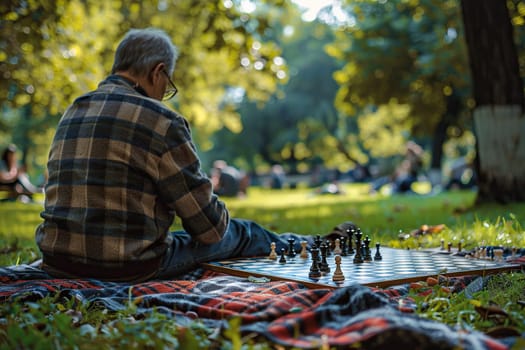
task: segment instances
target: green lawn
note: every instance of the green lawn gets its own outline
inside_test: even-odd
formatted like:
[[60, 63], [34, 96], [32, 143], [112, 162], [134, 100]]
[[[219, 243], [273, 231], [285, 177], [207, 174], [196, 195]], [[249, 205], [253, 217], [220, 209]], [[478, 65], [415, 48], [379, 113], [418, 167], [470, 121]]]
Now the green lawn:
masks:
[[[251, 188], [246, 198], [225, 199], [233, 216], [252, 219], [278, 232], [296, 232], [307, 235], [326, 234], [336, 225], [344, 221], [353, 221], [373, 240], [388, 246], [406, 248], [439, 246], [441, 239], [455, 243], [463, 240], [466, 250], [481, 244], [525, 247], [525, 203], [502, 206], [494, 204], [472, 208], [475, 192], [449, 192], [432, 196], [424, 195], [369, 196], [366, 185], [344, 185], [345, 195], [315, 195], [311, 189], [273, 190]], [[87, 305], [47, 298], [37, 303], [16, 304], [0, 304], [0, 348], [55, 348], [59, 345], [51, 342], [49, 335], [54, 333], [62, 348], [104, 349], [128, 347], [135, 348], [151, 347], [151, 339], [157, 339], [155, 346], [175, 347], [188, 341], [198, 348], [210, 348], [207, 340], [211, 331], [197, 323], [192, 327], [181, 329], [169, 325], [164, 315], [153, 313], [141, 321], [133, 318], [134, 307], [116, 314], [108, 314], [103, 311], [87, 310]], [[430, 294], [423, 297], [414, 296], [420, 305], [427, 305], [417, 311], [420, 315], [454, 325], [460, 323], [466, 327], [488, 332], [495, 327], [504, 326], [522, 334], [525, 330], [525, 312], [518, 302], [525, 300], [525, 275], [520, 272], [498, 276], [492, 284], [469, 300], [460, 295], [444, 295], [442, 290], [436, 289]], [[41, 198], [36, 198], [37, 203], [0, 202], [0, 266], [31, 262], [40, 257], [34, 241], [34, 230], [41, 220], [39, 214], [42, 209]], [[510, 316], [502, 322], [480, 318], [476, 310], [490, 304], [497, 304]], [[241, 349], [233, 345], [243, 342], [233, 329], [219, 337], [223, 349]], [[445, 224], [445, 229], [438, 233], [411, 237], [410, 232], [425, 225]], [[247, 348], [260, 349], [275, 348], [270, 344], [259, 343]], [[78, 315], [84, 315], [81, 324], [71, 328]], [[431, 301], [445, 299], [449, 300], [445, 305]], [[177, 222], [172, 228], [180, 228]]]
[[[371, 196], [367, 194], [368, 185], [356, 184], [344, 185], [346, 194], [342, 195], [318, 195], [308, 188], [277, 190], [251, 188], [246, 198], [224, 198], [233, 216], [254, 220], [277, 232], [295, 232], [307, 235], [326, 234], [339, 223], [350, 220], [360, 226], [364, 234], [369, 235], [373, 241], [394, 247], [438, 246], [441, 238], [454, 243], [463, 240], [466, 248], [473, 247], [484, 242], [491, 245], [500, 244], [525, 247], [525, 236], [522, 229], [525, 225], [525, 203], [506, 205], [493, 204], [472, 208], [475, 198], [475, 193], [470, 191], [449, 192], [431, 196], [421, 195]], [[43, 198], [37, 196], [36, 203], [0, 202], [0, 253], [0, 265], [28, 262], [35, 260], [38, 255], [34, 241], [34, 230], [41, 220], [39, 214], [42, 208], [41, 202]], [[437, 235], [427, 235], [417, 240], [411, 239], [403, 241], [398, 239], [401, 233], [407, 234], [423, 225], [438, 225], [445, 224], [447, 229]], [[180, 228], [179, 224], [175, 223], [173, 228]]]

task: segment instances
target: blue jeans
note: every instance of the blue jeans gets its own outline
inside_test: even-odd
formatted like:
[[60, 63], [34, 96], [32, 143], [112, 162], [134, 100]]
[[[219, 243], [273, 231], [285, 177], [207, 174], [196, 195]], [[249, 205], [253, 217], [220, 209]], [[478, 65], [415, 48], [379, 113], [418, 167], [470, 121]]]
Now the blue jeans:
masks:
[[299, 252], [301, 248], [300, 241], [307, 240], [309, 247], [312, 243], [313, 237], [305, 236], [289, 233], [277, 234], [266, 229], [252, 221], [241, 219], [231, 219], [226, 233], [221, 241], [207, 245], [193, 240], [189, 234], [183, 231], [176, 231], [171, 233], [173, 237], [173, 243], [168, 249], [157, 278], [164, 279], [169, 279], [187, 272], [196, 268], [200, 263], [241, 257], [260, 256], [268, 255], [270, 252], [270, 246], [272, 242], [276, 242], [276, 250], [279, 254], [282, 248], [288, 251], [289, 244], [287, 239], [291, 238], [295, 239], [294, 249]]

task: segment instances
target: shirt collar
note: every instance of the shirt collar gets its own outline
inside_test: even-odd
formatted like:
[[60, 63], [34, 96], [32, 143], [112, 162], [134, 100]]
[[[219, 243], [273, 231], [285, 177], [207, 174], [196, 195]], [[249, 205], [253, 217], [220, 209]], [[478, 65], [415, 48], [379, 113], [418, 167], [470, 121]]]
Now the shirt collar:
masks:
[[117, 74], [113, 74], [109, 76], [108, 76], [103, 83], [105, 82], [109, 82], [119, 84], [121, 85], [124, 84], [128, 86], [136, 91], [142, 95], [146, 97], [149, 97], [145, 90], [139, 85], [135, 82], [123, 76]]

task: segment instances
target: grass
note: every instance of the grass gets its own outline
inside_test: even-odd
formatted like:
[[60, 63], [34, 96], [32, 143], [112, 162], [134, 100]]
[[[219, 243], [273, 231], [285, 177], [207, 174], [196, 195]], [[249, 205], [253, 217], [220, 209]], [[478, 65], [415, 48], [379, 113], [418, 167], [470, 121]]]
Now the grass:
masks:
[[[441, 239], [455, 243], [463, 240], [466, 250], [481, 244], [525, 247], [525, 202], [505, 206], [493, 204], [472, 208], [476, 194], [470, 191], [444, 193], [432, 196], [422, 195], [390, 196], [368, 195], [366, 185], [353, 184], [344, 186], [346, 195], [317, 195], [305, 188], [275, 191], [251, 187], [247, 198], [225, 199], [232, 216], [252, 219], [277, 232], [295, 232], [307, 235], [326, 234], [336, 225], [345, 221], [352, 221], [359, 225], [364, 233], [385, 245], [402, 248], [438, 247]], [[2, 304], [0, 308], [0, 348], [74, 348], [91, 349], [166, 347], [194, 348], [271, 349], [273, 345], [262, 342], [251, 343], [240, 337], [233, 319], [229, 330], [219, 335], [198, 323], [183, 328], [165, 320], [165, 316], [155, 312], [141, 319], [136, 319], [133, 304], [126, 310], [112, 314], [72, 300], [63, 300], [56, 297], [34, 302]], [[468, 297], [464, 293], [452, 294], [440, 286], [433, 286], [424, 281], [419, 284], [425, 293], [413, 291], [413, 297], [418, 305], [418, 312], [421, 316], [434, 319], [466, 329], [477, 329], [488, 333], [502, 331], [523, 334], [525, 330], [525, 312], [521, 303], [525, 300], [525, 278], [522, 272], [498, 275], [482, 290]], [[33, 239], [35, 228], [41, 221], [39, 214], [43, 206], [37, 203], [0, 202], [0, 266], [33, 262], [40, 256]], [[424, 225], [433, 225], [445, 224], [444, 229], [438, 233], [414, 236], [410, 233]], [[179, 228], [181, 224], [175, 223], [173, 228]]]

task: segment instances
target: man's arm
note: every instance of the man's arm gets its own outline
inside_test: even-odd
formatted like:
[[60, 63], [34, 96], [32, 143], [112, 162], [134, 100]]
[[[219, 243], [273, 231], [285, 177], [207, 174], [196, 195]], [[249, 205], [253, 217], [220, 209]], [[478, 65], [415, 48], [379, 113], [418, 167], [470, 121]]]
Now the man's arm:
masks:
[[229, 222], [229, 214], [223, 202], [219, 200], [217, 196], [213, 194], [213, 187], [211, 181], [202, 170], [199, 158], [192, 140], [190, 130], [185, 120], [179, 116], [180, 120], [174, 120], [166, 134], [169, 149], [163, 154], [159, 167], [160, 189], [160, 195], [181, 219], [183, 228], [198, 241], [205, 243], [213, 243], [221, 240], [225, 233]]

